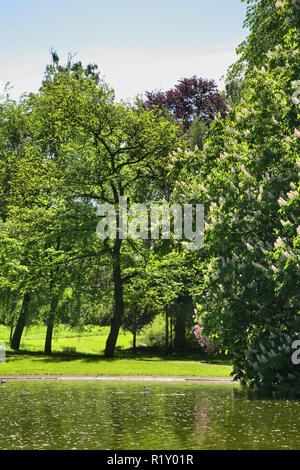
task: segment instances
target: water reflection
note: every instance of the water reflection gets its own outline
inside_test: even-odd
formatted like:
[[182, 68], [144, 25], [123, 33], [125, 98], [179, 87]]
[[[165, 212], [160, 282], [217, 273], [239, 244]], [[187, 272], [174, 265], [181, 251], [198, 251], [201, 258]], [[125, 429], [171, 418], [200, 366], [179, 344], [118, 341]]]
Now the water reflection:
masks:
[[151, 450], [160, 449], [296, 449], [300, 448], [298, 436], [300, 429], [300, 403], [289, 401], [252, 400], [242, 393], [237, 393], [233, 384], [147, 383], [149, 390], [145, 391], [143, 383], [125, 382], [89, 382], [85, 381], [73, 382], [27, 382], [8, 382], [4, 387], [0, 387], [0, 449], [147, 449]]

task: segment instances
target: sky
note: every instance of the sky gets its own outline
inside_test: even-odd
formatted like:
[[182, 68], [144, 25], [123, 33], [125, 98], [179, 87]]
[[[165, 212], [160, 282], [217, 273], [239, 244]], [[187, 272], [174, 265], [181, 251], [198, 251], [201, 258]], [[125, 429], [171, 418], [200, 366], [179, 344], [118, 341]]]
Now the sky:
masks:
[[243, 28], [246, 6], [239, 0], [12, 0], [0, 0], [0, 83], [10, 82], [10, 97], [17, 100], [23, 92], [37, 92], [40, 87], [46, 65], [50, 62], [50, 49], [56, 50], [63, 64], [67, 61], [68, 53], [75, 55], [74, 60], [81, 60], [83, 64], [96, 63], [103, 77], [115, 90], [117, 100], [126, 100], [156, 89], [165, 90], [174, 86], [179, 79], [196, 75], [202, 78], [214, 79], [220, 90], [224, 89], [224, 77], [227, 69], [237, 58], [235, 49], [249, 33]]

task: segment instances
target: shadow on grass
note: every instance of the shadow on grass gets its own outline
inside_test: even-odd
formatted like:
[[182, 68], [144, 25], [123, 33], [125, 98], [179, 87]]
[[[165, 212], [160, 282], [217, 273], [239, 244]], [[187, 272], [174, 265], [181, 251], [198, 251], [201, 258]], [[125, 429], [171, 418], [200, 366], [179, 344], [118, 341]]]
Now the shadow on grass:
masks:
[[193, 362], [213, 364], [224, 365], [231, 365], [231, 360], [227, 357], [211, 357], [199, 353], [199, 351], [188, 351], [184, 353], [180, 352], [171, 352], [167, 354], [160, 349], [152, 348], [138, 347], [135, 351], [131, 348], [127, 349], [123, 349], [120, 347], [116, 347], [114, 358], [106, 358], [103, 351], [99, 354], [86, 353], [77, 351], [71, 352], [54, 351], [51, 355], [47, 355], [42, 351], [36, 351], [24, 350], [14, 351], [10, 350], [6, 355], [8, 359], [11, 358], [11, 360], [25, 358], [42, 358], [44, 363], [54, 363], [80, 360], [86, 362], [106, 361], [110, 362], [115, 360], [128, 359], [139, 361], [159, 362], [162, 361], [169, 362], [173, 361], [184, 362]]

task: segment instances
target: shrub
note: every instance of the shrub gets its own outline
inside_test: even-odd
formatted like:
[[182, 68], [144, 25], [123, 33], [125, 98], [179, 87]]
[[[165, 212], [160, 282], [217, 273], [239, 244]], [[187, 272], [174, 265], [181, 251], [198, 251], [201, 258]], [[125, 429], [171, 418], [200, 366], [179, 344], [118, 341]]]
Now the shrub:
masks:
[[292, 359], [292, 354], [296, 351], [293, 347], [293, 342], [300, 339], [300, 335], [295, 332], [290, 335], [284, 332], [272, 333], [268, 335], [264, 334], [257, 339], [252, 347], [248, 347], [246, 354], [245, 372], [241, 381], [254, 389], [258, 396], [291, 399], [300, 399], [300, 365], [293, 364]]
[[76, 354], [76, 347], [66, 346], [62, 348], [62, 353], [65, 354]]
[[139, 342], [141, 346], [154, 347], [160, 348], [164, 346], [165, 342], [165, 320], [163, 315], [157, 315], [151, 323], [141, 330], [141, 334], [140, 332]]

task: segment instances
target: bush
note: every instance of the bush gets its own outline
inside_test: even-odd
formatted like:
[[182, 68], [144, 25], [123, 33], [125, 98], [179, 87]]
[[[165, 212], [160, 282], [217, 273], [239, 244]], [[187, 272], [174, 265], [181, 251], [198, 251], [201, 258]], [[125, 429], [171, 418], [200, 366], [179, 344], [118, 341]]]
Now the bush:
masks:
[[150, 347], [160, 348], [164, 346], [165, 342], [165, 320], [163, 315], [157, 315], [151, 323], [141, 330], [139, 338], [139, 345], [143, 346]]
[[247, 348], [245, 370], [242, 380], [243, 383], [248, 384], [261, 397], [269, 397], [289, 399], [300, 399], [300, 365], [292, 363], [292, 355], [297, 352], [293, 346], [293, 342], [300, 339], [300, 335], [296, 332], [289, 334], [282, 332], [276, 333], [265, 334], [258, 338], [253, 346]]
[[67, 346], [62, 348], [62, 353], [65, 354], [69, 355], [76, 354], [76, 347]]

